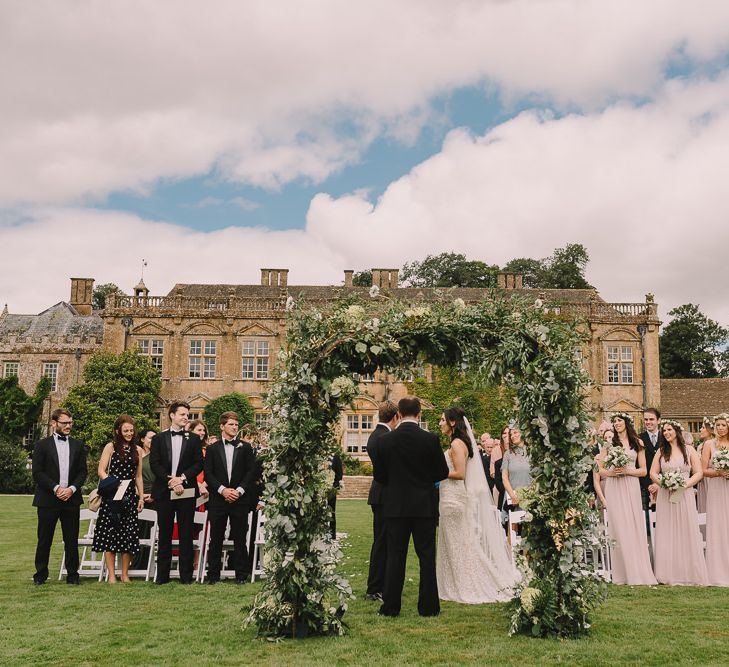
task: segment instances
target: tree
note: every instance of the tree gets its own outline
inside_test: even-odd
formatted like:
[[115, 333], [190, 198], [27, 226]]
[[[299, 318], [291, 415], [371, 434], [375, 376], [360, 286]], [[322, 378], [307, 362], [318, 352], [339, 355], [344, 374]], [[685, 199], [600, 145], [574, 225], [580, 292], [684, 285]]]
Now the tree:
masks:
[[689, 303], [673, 309], [668, 314], [674, 318], [665, 326], [659, 338], [661, 377], [668, 378], [693, 378], [725, 376], [729, 375], [729, 352], [726, 348], [729, 337], [729, 331], [703, 314], [697, 305]]
[[504, 271], [508, 273], [522, 273], [524, 287], [540, 289], [591, 289], [591, 285], [587, 282], [584, 275], [589, 259], [589, 254], [586, 248], [581, 244], [574, 243], [555, 249], [551, 256], [540, 260], [525, 258], [513, 259], [505, 265]]
[[353, 286], [366, 287], [370, 287], [372, 284], [372, 270], [357, 272], [353, 274]]
[[107, 283], [93, 287], [92, 308], [100, 310], [105, 308], [107, 297], [111, 294], [120, 293], [118, 294], [123, 294], [122, 290], [114, 283]]
[[45, 377], [40, 380], [33, 395], [29, 396], [19, 385], [17, 375], [0, 379], [0, 438], [12, 445], [20, 444], [33, 425], [37, 424], [42, 413], [44, 403], [50, 392], [50, 380]]
[[219, 419], [221, 414], [228, 411], [232, 411], [237, 413], [239, 418], [239, 423], [241, 427], [247, 424], [254, 424], [255, 420], [255, 412], [248, 399], [243, 393], [233, 392], [213, 399], [205, 408], [205, 420], [210, 434], [220, 435]]
[[523, 286], [526, 288], [543, 288], [543, 260], [537, 260], [529, 258], [518, 258], [512, 260], [505, 265], [503, 271], [509, 273], [521, 274], [523, 277]]
[[0, 493], [25, 494], [32, 492], [33, 484], [31, 473], [27, 466], [28, 453], [16, 444], [12, 444], [0, 437]]
[[402, 271], [402, 278], [404, 286], [419, 287], [495, 287], [499, 270], [498, 265], [489, 265], [479, 260], [467, 260], [464, 254], [450, 253], [445, 252], [438, 255], [429, 255], [423, 260], [404, 264]]
[[160, 372], [152, 366], [148, 358], [138, 354], [136, 350], [128, 350], [118, 355], [102, 351], [93, 354], [84, 368], [83, 375], [84, 383], [72, 387], [63, 405], [70, 410], [74, 419], [74, 435], [85, 442], [91, 453], [99, 454], [104, 445], [112, 439], [114, 422], [119, 415], [128, 414], [134, 418], [137, 430], [144, 428], [159, 428], [154, 415], [161, 386]]

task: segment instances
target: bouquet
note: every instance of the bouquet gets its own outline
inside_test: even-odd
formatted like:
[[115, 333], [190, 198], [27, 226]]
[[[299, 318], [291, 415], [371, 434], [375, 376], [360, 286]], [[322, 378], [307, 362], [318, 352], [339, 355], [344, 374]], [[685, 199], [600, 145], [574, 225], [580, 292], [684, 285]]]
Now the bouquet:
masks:
[[712, 458], [712, 466], [715, 470], [720, 471], [729, 471], [729, 449], [725, 448], [717, 450]]
[[610, 469], [617, 468], [623, 468], [627, 466], [630, 460], [625, 450], [622, 446], [609, 446], [604, 462], [604, 467]]
[[669, 491], [669, 500], [673, 503], [679, 503], [682, 497], [685, 487], [685, 480], [681, 472], [677, 470], [670, 470], [659, 475], [659, 486]]

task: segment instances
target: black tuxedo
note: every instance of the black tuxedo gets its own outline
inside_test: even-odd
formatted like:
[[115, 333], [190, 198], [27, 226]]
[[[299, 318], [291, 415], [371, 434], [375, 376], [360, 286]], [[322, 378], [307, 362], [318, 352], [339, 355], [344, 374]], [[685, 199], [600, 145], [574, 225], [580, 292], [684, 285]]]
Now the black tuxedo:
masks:
[[331, 510], [330, 531], [332, 539], [336, 539], [336, 508], [337, 490], [340, 488], [343, 477], [343, 463], [340, 455], [337, 453], [332, 456], [330, 463], [330, 468], [334, 473], [333, 485], [328, 495], [328, 504]]
[[[387, 547], [386, 526], [384, 514], [384, 497], [385, 487], [379, 482], [373, 479], [368, 496], [368, 504], [372, 507], [373, 517], [373, 541], [371, 549], [368, 579], [366, 592], [370, 595], [381, 594], [384, 588], [385, 572], [387, 556]], [[391, 429], [383, 424], [378, 424], [373, 432], [369, 436], [367, 444], [367, 451], [374, 468], [380, 453], [380, 440], [383, 435], [389, 433]]]
[[35, 560], [36, 571], [34, 577], [35, 582], [44, 582], [48, 576], [48, 561], [57, 522], [60, 518], [64, 544], [65, 562], [69, 578], [77, 578], [79, 562], [78, 541], [80, 506], [83, 500], [81, 490], [87, 476], [87, 468], [85, 446], [81, 441], [68, 438], [69, 459], [68, 486], [76, 489], [72, 496], [65, 502], [57, 498], [54, 492], [60, 481], [60, 465], [54, 437], [50, 436], [35, 443], [32, 456], [32, 475], [36, 485], [33, 504], [37, 508], [38, 522], [38, 539]]
[[[229, 478], [228, 474], [224, 440], [222, 439], [207, 448], [205, 460], [205, 477], [209, 494], [208, 508], [210, 525], [210, 542], [208, 550], [208, 577], [210, 581], [216, 581], [220, 578], [222, 546], [228, 521], [230, 521], [230, 538], [234, 544], [233, 561], [236, 579], [245, 580], [248, 558], [246, 543], [247, 520], [257, 469], [255, 457], [250, 442], [234, 440], [231, 473]], [[241, 488], [245, 492], [233, 503], [228, 503], [220, 493], [220, 487], [237, 489]]]
[[433, 491], [435, 483], [447, 478], [449, 470], [437, 436], [422, 430], [415, 422], [403, 421], [398, 428], [380, 437], [378, 462], [374, 467], [374, 478], [386, 486], [384, 514], [387, 519], [387, 562], [381, 614], [395, 616], [400, 613], [402, 590], [404, 583], [408, 546], [411, 534], [420, 565], [420, 577], [418, 611], [423, 616], [437, 615], [440, 611], [435, 566], [436, 509], [433, 504]]
[[491, 455], [486, 453], [482, 450], [479, 450], [479, 453], [489, 488], [490, 492], [494, 489], [495, 481], [490, 475], [490, 469]]
[[245, 493], [248, 500], [248, 505], [251, 516], [251, 530], [248, 545], [248, 558], [246, 570], [253, 571], [253, 560], [255, 544], [257, 522], [258, 522], [258, 506], [263, 489], [263, 462], [256, 451], [254, 451], [255, 458], [254, 473], [250, 492]]
[[151, 469], [155, 476], [152, 488], [152, 494], [158, 514], [159, 531], [156, 582], [161, 583], [168, 583], [172, 554], [171, 542], [176, 514], [178, 524], [179, 546], [180, 579], [182, 583], [191, 583], [193, 576], [193, 534], [195, 503], [195, 498], [171, 500], [170, 491], [167, 485], [170, 477], [184, 475], [186, 479], [183, 484], [184, 489], [192, 488], [197, 498], [197, 476], [203, 468], [202, 443], [196, 434], [189, 432], [184, 433], [177, 470], [172, 471], [172, 437], [170, 431], [166, 430], [153, 437], [149, 456]]
[[644, 445], [644, 449], [647, 469], [646, 474], [644, 477], [639, 478], [644, 511], [649, 508], [649, 495], [648, 488], [651, 484], [650, 473], [651, 466], [655, 455], [658, 449], [658, 438], [656, 438], [656, 447], [652, 445], [649, 433], [647, 431], [643, 431], [639, 436]]

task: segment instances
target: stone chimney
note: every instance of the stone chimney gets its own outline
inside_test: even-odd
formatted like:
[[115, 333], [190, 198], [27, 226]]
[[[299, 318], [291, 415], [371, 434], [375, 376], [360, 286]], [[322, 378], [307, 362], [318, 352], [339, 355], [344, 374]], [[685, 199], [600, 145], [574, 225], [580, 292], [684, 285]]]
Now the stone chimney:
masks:
[[77, 311], [79, 315], [87, 316], [92, 314], [93, 288], [94, 282], [94, 278], [71, 278], [71, 292], [70, 305]]
[[517, 289], [523, 289], [523, 274], [499, 272], [497, 276], [497, 287], [501, 289], [506, 289], [510, 290]]
[[372, 268], [372, 285], [382, 289], [396, 289], [398, 286], [399, 269], [376, 269]]
[[287, 287], [289, 269], [279, 269], [261, 268], [261, 286], [283, 287], [281, 288]]
[[354, 287], [353, 286], [353, 275], [354, 271], [352, 270], [345, 270], [344, 273], [344, 286], [348, 288]]

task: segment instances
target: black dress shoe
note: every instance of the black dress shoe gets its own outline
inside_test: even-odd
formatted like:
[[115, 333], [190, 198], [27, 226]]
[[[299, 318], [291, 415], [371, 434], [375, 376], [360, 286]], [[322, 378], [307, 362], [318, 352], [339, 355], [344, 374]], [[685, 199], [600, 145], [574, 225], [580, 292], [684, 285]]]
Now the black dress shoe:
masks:
[[208, 585], [214, 585], [218, 583], [219, 583], [220, 580], [218, 579], [209, 579], [207, 582]]
[[248, 581], [248, 579], [244, 577], [240, 578], [236, 578], [235, 581], [236, 584], [241, 585], [246, 584]]
[[367, 593], [364, 597], [366, 601], [375, 601], [382, 602], [383, 600], [382, 594], [380, 593], [371, 594]]
[[40, 586], [44, 584], [45, 584], [46, 580], [40, 580], [34, 579], [33, 582], [33, 586]]
[[69, 575], [67, 578], [66, 583], [70, 585], [80, 585], [80, 580], [78, 575]]
[[154, 584], [157, 585], [164, 585], [169, 583], [169, 580], [155, 580]]
[[191, 580], [187, 580], [180, 580], [180, 584], [185, 585], [190, 585], [194, 582]]

